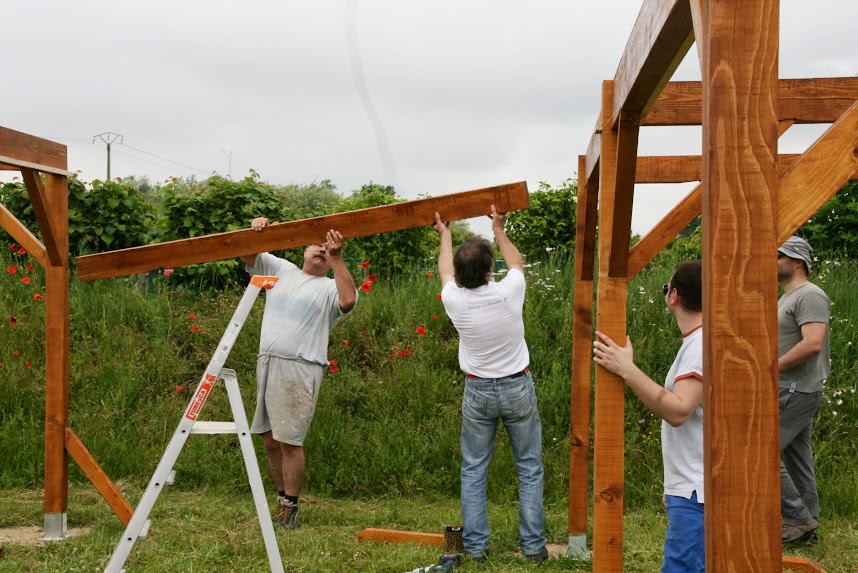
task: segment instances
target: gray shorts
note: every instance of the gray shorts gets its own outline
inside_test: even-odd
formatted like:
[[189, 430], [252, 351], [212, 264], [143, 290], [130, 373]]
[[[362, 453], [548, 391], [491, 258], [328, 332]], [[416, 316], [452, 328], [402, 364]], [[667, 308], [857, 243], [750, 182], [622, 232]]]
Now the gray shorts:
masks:
[[260, 355], [257, 364], [257, 395], [256, 410], [250, 433], [262, 434], [271, 430], [274, 440], [296, 446], [302, 446], [314, 414], [324, 370], [321, 365], [267, 355]]

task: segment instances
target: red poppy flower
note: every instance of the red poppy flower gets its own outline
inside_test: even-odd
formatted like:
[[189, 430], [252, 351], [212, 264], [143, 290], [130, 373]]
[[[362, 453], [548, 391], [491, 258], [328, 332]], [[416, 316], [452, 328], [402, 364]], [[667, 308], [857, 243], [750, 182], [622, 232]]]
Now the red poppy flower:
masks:
[[30, 283], [32, 279], [29, 277], [25, 277], [21, 279], [21, 282], [24, 284], [28, 284]]
[[361, 284], [360, 289], [365, 292], [370, 292], [372, 288], [373, 283], [369, 281], [365, 281], [365, 282]]
[[26, 264], [25, 267], [27, 271], [32, 271], [33, 267], [31, 264]]
[[176, 392], [181, 392], [183, 390], [183, 386], [181, 385], [176, 385], [175, 388]]
[[197, 324], [191, 326], [191, 331], [196, 332], [198, 332], [200, 329], [199, 325], [195, 325]]
[[394, 350], [398, 350], [398, 346], [394, 345], [393, 348]]
[[439, 318], [440, 317], [436, 314], [432, 316], [433, 320], [438, 320]]
[[347, 339], [343, 339], [345, 340], [342, 340], [342, 344], [345, 346], [348, 346], [349, 342]]
[[431, 278], [433, 277], [433, 273], [431, 272], [426, 272], [425, 275], [427, 278]]
[[27, 368], [31, 368], [31, 362], [29, 361], [25, 361], [25, 367]]
[[404, 352], [400, 351], [397, 354], [398, 357], [400, 358], [404, 358], [405, 354]]
[[421, 326], [416, 329], [416, 334], [421, 335], [425, 335], [426, 331], [426, 329], [422, 326]]
[[17, 319], [15, 316], [11, 316], [10, 319], [10, 323], [14, 325], [15, 324], [17, 324]]
[[410, 356], [413, 353], [409, 350], [411, 349], [406, 349], [405, 352], [406, 355]]
[[45, 300], [45, 299], [44, 295], [37, 293], [33, 295], [33, 299], [36, 301], [40, 301]]
[[19, 248], [18, 245], [13, 243], [10, 247], [11, 252], [12, 251], [16, 251]]
[[362, 269], [367, 269], [370, 265], [369, 261], [363, 261], [360, 266], [361, 266]]
[[17, 268], [13, 265], [11, 265], [7, 267], [7, 272], [10, 274], [16, 274], [17, 272]]
[[191, 313], [186, 317], [190, 320], [196, 320], [198, 317], [199, 316], [195, 313]]
[[328, 362], [331, 367], [336, 367], [337, 365], [337, 361], [335, 360], [329, 360]]
[[437, 293], [436, 295], [436, 299], [441, 300], [442, 298], [442, 297], [441, 293]]
[[19, 356], [20, 355], [20, 351], [17, 351], [17, 350], [13, 352], [14, 357], [15, 356]]
[[389, 359], [392, 359], [390, 360], [394, 359], [394, 353], [393, 355], [392, 353], [388, 355]]
[[329, 372], [334, 373], [336, 373], [340, 370], [336, 367], [333, 367], [333, 366], [329, 368]]
[[24, 255], [26, 254], [26, 250], [24, 248], [20, 248], [17, 252], [18, 255]]
[[372, 283], [376, 282], [377, 278], [378, 277], [374, 274], [370, 274], [368, 278], [368, 281]]
[[174, 269], [165, 269], [164, 272], [164, 277], [169, 276], [174, 273]]

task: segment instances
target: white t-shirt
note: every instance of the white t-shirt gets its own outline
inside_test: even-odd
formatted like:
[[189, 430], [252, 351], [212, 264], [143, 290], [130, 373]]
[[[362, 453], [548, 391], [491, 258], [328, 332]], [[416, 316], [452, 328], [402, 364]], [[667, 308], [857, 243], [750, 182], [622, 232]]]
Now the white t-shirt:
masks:
[[257, 254], [254, 267], [245, 267], [251, 275], [272, 275], [280, 278], [273, 288], [267, 290], [260, 339], [260, 354], [268, 354], [327, 366], [327, 350], [330, 331], [343, 313], [339, 307], [339, 296], [334, 279], [306, 274], [291, 262], [267, 253]]
[[[685, 423], [675, 428], [665, 421], [662, 422], [662, 449], [664, 469], [664, 494], [690, 499], [693, 492], [697, 491], [697, 501], [704, 504], [703, 425], [703, 406], [702, 401]], [[703, 379], [703, 330], [701, 326], [683, 335], [683, 342], [665, 380], [665, 388], [672, 392], [676, 381], [693, 378], [695, 383], [702, 383]]]
[[459, 366], [465, 373], [484, 378], [500, 378], [520, 372], [529, 365], [529, 353], [524, 337], [524, 327], [522, 315], [526, 285], [523, 273], [516, 269], [511, 269], [501, 282], [492, 282], [474, 289], [460, 288], [453, 282], [446, 283], [442, 290], [442, 302], [460, 336], [459, 349]]

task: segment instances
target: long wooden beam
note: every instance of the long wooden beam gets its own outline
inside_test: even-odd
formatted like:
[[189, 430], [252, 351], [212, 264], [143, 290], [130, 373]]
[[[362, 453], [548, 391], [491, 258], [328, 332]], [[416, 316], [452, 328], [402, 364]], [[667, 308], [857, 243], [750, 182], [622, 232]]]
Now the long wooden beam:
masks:
[[174, 267], [255, 254], [261, 252], [303, 246], [324, 241], [326, 232], [335, 228], [347, 239], [429, 225], [434, 222], [434, 215], [436, 211], [448, 222], [490, 214], [490, 205], [494, 204], [500, 213], [528, 208], [530, 204], [526, 181], [481, 189], [284, 223], [272, 224], [262, 234], [248, 229], [83, 256], [76, 258], [79, 280], [86, 281], [121, 276], [162, 267]]
[[5, 156], [0, 155], [0, 171], [17, 171], [23, 169], [30, 169], [46, 173], [50, 173], [69, 177], [74, 174], [66, 170], [42, 164], [25, 161]]
[[[777, 240], [779, 245], [800, 227], [835, 193], [850, 179], [858, 175], [858, 99], [848, 111], [839, 119], [798, 159], [789, 168], [780, 179], [778, 200], [779, 210]], [[808, 193], [808, 189], [820, 189], [824, 192]]]
[[658, 94], [689, 47], [693, 38], [693, 25], [689, 0], [645, 0], [631, 33], [614, 78], [614, 96], [611, 113], [611, 127], [617, 127], [621, 111], [644, 113], [657, 98]]
[[[50, 215], [51, 210], [38, 172], [28, 169], [21, 169], [22, 177], [27, 189], [33, 211], [41, 232], [42, 237], [48, 258], [52, 265], [62, 265], [60, 251], [55, 237], [56, 233], [52, 227]], [[64, 222], [66, 228], [68, 223]]]
[[366, 528], [356, 535], [357, 538], [364, 541], [378, 541], [398, 543], [413, 543], [433, 546], [442, 547], [444, 543], [444, 538], [443, 534], [434, 534], [418, 532], [371, 528]]
[[[672, 183], [680, 183], [702, 181], [702, 161], [700, 156], [637, 156], [635, 182], [639, 184]], [[779, 168], [782, 172], [799, 158], [801, 154], [779, 154]]]
[[133, 509], [106, 474], [71, 428], [67, 427], [65, 431], [65, 447], [68, 452], [123, 524], [127, 526], [133, 514]]
[[825, 570], [817, 563], [811, 560], [805, 558], [789, 557], [784, 556], [782, 561], [783, 569], [785, 570], [796, 571], [802, 573], [825, 573]]
[[45, 247], [31, 231], [25, 226], [4, 206], [0, 203], [0, 226], [10, 234], [17, 242], [22, 247], [40, 263], [45, 268], [48, 264], [47, 253]]
[[609, 276], [625, 277], [627, 273], [629, 249], [631, 234], [631, 226], [638, 143], [640, 127], [640, 116], [638, 111], [622, 111], [616, 137], [616, 177], [614, 191], [614, 201], [611, 248], [609, 266]]
[[0, 155], [8, 160], [25, 162], [62, 170], [67, 170], [67, 146], [0, 126]]
[[[830, 78], [796, 79], [781, 79], [778, 83], [778, 120], [792, 120], [800, 124], [830, 123], [836, 121], [858, 98], [858, 77], [836, 77]], [[665, 86], [658, 99], [642, 121], [643, 126], [652, 126], [701, 125], [702, 113], [702, 82], [670, 82]]]

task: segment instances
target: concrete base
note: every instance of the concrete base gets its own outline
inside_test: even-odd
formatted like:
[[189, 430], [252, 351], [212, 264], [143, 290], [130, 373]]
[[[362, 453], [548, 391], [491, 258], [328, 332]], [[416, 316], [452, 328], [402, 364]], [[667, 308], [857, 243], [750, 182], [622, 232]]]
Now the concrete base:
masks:
[[63, 513], [44, 514], [44, 534], [41, 540], [48, 541], [59, 541], [65, 539], [67, 536], [67, 513], [63, 512]]
[[581, 534], [577, 535], [570, 535], [568, 539], [568, 543], [567, 556], [573, 558], [584, 560], [589, 560], [591, 557], [587, 549], [586, 540], [586, 534]]

